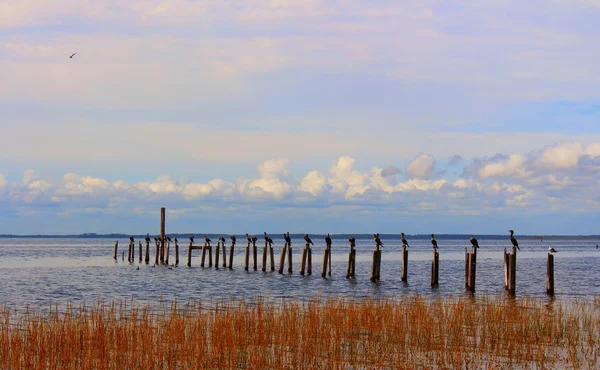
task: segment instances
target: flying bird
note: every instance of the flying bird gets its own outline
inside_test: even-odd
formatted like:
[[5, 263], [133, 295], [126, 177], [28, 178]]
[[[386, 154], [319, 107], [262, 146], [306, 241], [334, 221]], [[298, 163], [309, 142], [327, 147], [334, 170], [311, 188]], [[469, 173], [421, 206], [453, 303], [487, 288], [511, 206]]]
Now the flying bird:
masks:
[[377, 248], [382, 247], [383, 247], [383, 243], [381, 241], [379, 237], [379, 233], [375, 233], [377, 234], [373, 234], [374, 241], [376, 242], [376, 246]]
[[514, 236], [514, 232], [511, 228], [511, 230], [509, 230], [510, 234], [510, 239], [513, 246], [520, 250], [518, 243], [515, 237]]
[[332, 244], [332, 240], [331, 239], [330, 234], [327, 234], [327, 236], [325, 238], [326, 245], [330, 246]]
[[557, 251], [551, 246], [549, 246], [548, 249], [549, 252], [552, 253], [556, 253]]
[[436, 240], [435, 239], [434, 234], [431, 234], [431, 243], [433, 246], [433, 248], [438, 249], [438, 245]]
[[72, 59], [77, 53], [78, 52], [76, 52], [72, 54], [68, 57]]
[[308, 235], [309, 234], [305, 234], [304, 236], [304, 240], [308, 243], [306, 244], [311, 244], [315, 245], [314, 244]]
[[403, 232], [399, 235], [401, 235], [401, 242], [407, 247], [409, 247], [409, 245], [406, 239], [405, 238], [405, 234]]
[[473, 246], [474, 247], [479, 248], [478, 242], [476, 238], [473, 236], [471, 236], [470, 241]]

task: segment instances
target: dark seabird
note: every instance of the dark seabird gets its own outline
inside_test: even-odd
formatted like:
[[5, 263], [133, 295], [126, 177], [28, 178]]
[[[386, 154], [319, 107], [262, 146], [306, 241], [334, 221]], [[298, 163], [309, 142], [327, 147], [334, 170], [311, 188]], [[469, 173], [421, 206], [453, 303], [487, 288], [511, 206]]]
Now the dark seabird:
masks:
[[405, 238], [405, 234], [403, 232], [399, 235], [401, 235], [401, 242], [407, 247], [409, 247], [409, 245], [406, 239]]
[[150, 238], [148, 233], [145, 238], [145, 241], [148, 242], [150, 241]]
[[350, 245], [355, 245], [355, 239], [354, 237], [351, 237], [347, 240], [352, 244]]
[[72, 59], [77, 53], [78, 52], [76, 52], [72, 54], [68, 57]]
[[205, 243], [208, 245], [210, 245], [211, 241], [211, 239], [206, 236], [204, 236]]
[[431, 244], [434, 246], [432, 247], [436, 249], [438, 248], [437, 241], [435, 239], [434, 234], [431, 234]]
[[171, 238], [167, 236], [166, 238], [168, 241], [169, 242], [173, 241], [172, 240]]
[[376, 242], [376, 246], [379, 247], [383, 247], [383, 243], [381, 241], [379, 237], [379, 233], [375, 233], [377, 234], [373, 234], [374, 241]]
[[473, 236], [471, 236], [470, 239], [470, 241], [473, 247], [479, 248], [478, 242], [476, 238]]
[[252, 235], [252, 242], [255, 243], [256, 243], [257, 239], [258, 238], [254, 235], [253, 237]]
[[158, 241], [159, 243], [158, 238], [155, 237], [154, 239], [155, 243], [158, 243]]
[[548, 249], [549, 252], [552, 253], [556, 253], [557, 251], [551, 246], [549, 246]]
[[179, 242], [178, 241], [176, 236], [174, 239], [175, 243]]
[[327, 234], [327, 236], [325, 238], [326, 245], [330, 245], [332, 244], [332, 240], [331, 239], [330, 234]]
[[304, 236], [304, 240], [309, 244], [313, 244], [314, 246], [314, 244], [310, 238], [309, 238], [308, 234], [306, 234]]
[[511, 230], [509, 230], [510, 234], [510, 239], [513, 246], [520, 250], [518, 243], [515, 237], [514, 236], [514, 232], [511, 228]]
[[132, 236], [128, 239], [132, 242], [134, 242], [134, 237]]
[[236, 242], [236, 237], [235, 235], [231, 235], [230, 238], [231, 241], [234, 245]]
[[192, 244], [194, 241], [194, 236], [190, 236], [189, 239], [191, 242]]
[[248, 233], [245, 234], [245, 235], [248, 242], [251, 242], [251, 239]]
[[285, 233], [284, 234], [284, 238], [285, 242], [289, 245], [291, 244], [291, 238], [289, 234], [289, 232]]

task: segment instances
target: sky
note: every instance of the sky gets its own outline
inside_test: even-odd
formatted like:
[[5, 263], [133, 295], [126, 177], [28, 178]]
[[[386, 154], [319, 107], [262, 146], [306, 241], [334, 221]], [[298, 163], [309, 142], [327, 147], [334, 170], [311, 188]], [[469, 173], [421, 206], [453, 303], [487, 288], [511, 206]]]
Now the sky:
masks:
[[155, 233], [159, 231], [160, 207], [167, 207], [167, 232], [256, 233], [260, 232], [367, 233], [460, 233], [503, 234], [513, 228], [517, 234], [600, 234], [600, 27], [600, 0], [374, 1], [307, 0], [157, 1], [0, 0], [0, 234], [127, 233]]

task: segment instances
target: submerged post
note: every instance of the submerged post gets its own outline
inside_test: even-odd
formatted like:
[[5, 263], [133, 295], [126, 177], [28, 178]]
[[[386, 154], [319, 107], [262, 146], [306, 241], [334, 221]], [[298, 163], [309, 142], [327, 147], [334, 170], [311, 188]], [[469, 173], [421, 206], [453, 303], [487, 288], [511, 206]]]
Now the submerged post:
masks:
[[229, 252], [229, 266], [228, 266], [230, 270], [233, 268], [234, 247], [235, 247], [236, 239], [235, 235], [233, 235], [230, 237], [231, 241], [231, 246]]
[[371, 273], [371, 281], [374, 282], [378, 282], [380, 279], [380, 267], [382, 251], [378, 248], [375, 250], [373, 250], [373, 257]]
[[[287, 240], [283, 246], [280, 255], [278, 274], [283, 274], [284, 267], [288, 244]], [[304, 259], [302, 262], [301, 271], [302, 276], [304, 273]]]
[[155, 265], [157, 265], [159, 264], [160, 252], [160, 243], [158, 239], [159, 238], [154, 238], [155, 242], [156, 249], [155, 260]]
[[[407, 278], [408, 260], [408, 251], [405, 245], [403, 245], [402, 248], [402, 266], [401, 277], [401, 281], [406, 282], [407, 282]], [[435, 253], [435, 248], [434, 251]]]
[[[288, 274], [292, 274], [293, 272], [293, 270], [292, 265], [293, 267], [292, 260], [292, 251], [291, 242], [288, 246], [287, 250], [288, 254]], [[308, 269], [308, 273], [310, 276], [311, 272], [311, 264], [310, 255], [309, 258]]]
[[322, 274], [322, 278], [326, 278], [327, 275], [331, 277], [331, 243], [330, 239], [326, 239], [326, 247], [324, 251], [323, 261]]
[[251, 242], [250, 237], [249, 239], [247, 235], [247, 245], [245, 249], [245, 260], [244, 269], [245, 271], [249, 271], [249, 266], [250, 248]]
[[145, 264], [149, 264], [150, 257], [149, 250], [150, 242], [150, 238], [147, 236], [145, 240], [146, 241], [145, 252]]
[[355, 278], [355, 238], [351, 237], [350, 239], [349, 237], [350, 248], [349, 259], [346, 278], [348, 279], [351, 278]]
[[215, 249], [215, 269], [219, 270], [219, 263], [220, 249], [222, 242], [222, 238], [219, 238]]
[[133, 242], [130, 238], [130, 241], [128, 247], [128, 262], [133, 262], [132, 252], [133, 248]]
[[439, 284], [439, 254], [437, 250], [433, 249], [432, 263], [431, 276], [431, 287], [437, 287]]
[[227, 262], [226, 245], [226, 241], [224, 237], [222, 239], [222, 254], [223, 262], [222, 267], [225, 268], [227, 267]]
[[265, 239], [265, 243], [263, 248], [262, 259], [262, 271], [265, 272], [266, 272], [267, 259], [268, 245], [267, 241]]
[[274, 251], [273, 250], [272, 243], [270, 240], [269, 242], [269, 246], [270, 264], [270, 271], [273, 272], [275, 271]]
[[161, 250], [160, 261], [161, 263], [165, 261], [164, 255], [165, 249], [164, 251], [165, 245], [165, 207], [161, 207], [160, 231], [160, 247], [161, 245], [160, 252]]
[[165, 254], [165, 264], [167, 265], [169, 264], [170, 246], [170, 242], [172, 242], [168, 239], [167, 238], [167, 242]]
[[118, 241], [115, 242], [114, 251], [114, 260], [117, 261], [118, 245]]
[[554, 256], [552, 253], [548, 253], [547, 264], [546, 288], [546, 293], [550, 296], [554, 296]]

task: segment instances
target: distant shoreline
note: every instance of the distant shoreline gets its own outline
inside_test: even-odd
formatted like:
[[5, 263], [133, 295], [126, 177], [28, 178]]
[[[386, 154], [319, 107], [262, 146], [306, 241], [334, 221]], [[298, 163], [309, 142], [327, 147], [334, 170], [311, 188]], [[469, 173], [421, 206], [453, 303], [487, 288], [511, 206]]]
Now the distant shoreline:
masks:
[[[87, 233], [81, 234], [50, 235], [42, 234], [29, 235], [7, 234], [0, 234], [0, 238], [81, 238], [96, 239], [100, 238], [111, 239], [128, 239], [131, 235], [136, 239], [145, 238], [146, 234], [135, 234], [111, 233], [107, 234]], [[595, 240], [600, 239], [600, 235], [543, 235], [544, 241], [549, 240]], [[169, 233], [168, 236], [186, 239], [191, 235], [197, 237], [205, 235], [211, 237], [227, 236], [232, 234], [226, 233], [203, 233]], [[346, 239], [350, 237], [361, 238], [371, 238], [372, 234], [365, 233], [353, 234], [332, 234], [331, 239]], [[435, 234], [437, 239], [454, 239], [469, 238], [472, 234]], [[507, 238], [507, 235], [479, 234], [475, 234], [478, 238], [487, 239], [500, 239]], [[431, 234], [406, 234], [407, 237], [415, 239], [429, 239]], [[537, 235], [519, 235], [519, 239], [523, 240], [532, 239], [539, 239], [543, 236]], [[381, 233], [380, 238], [393, 239], [399, 238], [399, 233], [391, 234], [385, 234]], [[302, 238], [304, 234], [299, 233], [295, 234], [290, 233], [290, 236], [294, 239]], [[310, 233], [311, 238], [325, 237], [325, 234], [316, 234]], [[268, 233], [271, 237], [283, 236], [282, 232], [277, 233]], [[236, 233], [236, 237], [241, 238], [246, 233]], [[262, 232], [251, 234], [252, 235], [262, 236]], [[159, 234], [150, 234], [151, 237], [155, 237]]]

